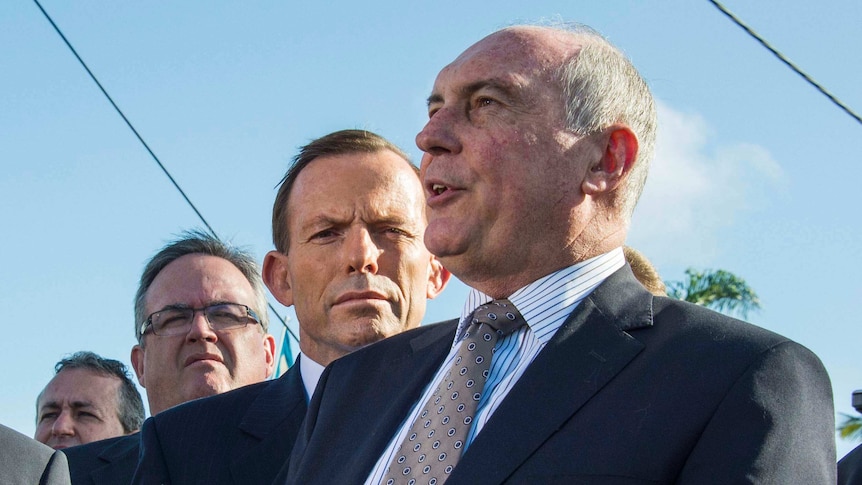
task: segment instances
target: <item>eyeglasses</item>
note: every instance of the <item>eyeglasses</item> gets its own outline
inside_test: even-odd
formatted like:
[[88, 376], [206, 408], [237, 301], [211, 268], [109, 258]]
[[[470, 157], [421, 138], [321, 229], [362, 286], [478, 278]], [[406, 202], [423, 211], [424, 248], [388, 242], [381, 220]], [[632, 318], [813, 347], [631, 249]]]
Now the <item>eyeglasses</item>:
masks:
[[159, 336], [173, 336], [187, 334], [191, 327], [196, 312], [202, 312], [211, 329], [216, 330], [226, 330], [245, 327], [250, 323], [260, 324], [260, 320], [256, 313], [246, 305], [231, 303], [219, 303], [200, 308], [168, 308], [152, 313], [141, 325], [141, 335], [145, 334], [147, 330], [152, 329], [152, 333]]

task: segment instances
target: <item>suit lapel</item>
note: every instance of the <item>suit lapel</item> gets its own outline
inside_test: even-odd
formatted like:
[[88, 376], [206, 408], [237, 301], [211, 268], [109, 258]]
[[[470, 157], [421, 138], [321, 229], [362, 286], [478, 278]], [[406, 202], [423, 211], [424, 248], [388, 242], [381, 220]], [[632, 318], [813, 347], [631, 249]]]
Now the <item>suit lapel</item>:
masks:
[[[239, 454], [230, 464], [231, 475], [234, 483], [240, 484], [253, 482], [252, 478], [261, 474], [262, 466], [267, 463], [280, 463], [289, 456], [300, 424], [306, 412], [306, 396], [298, 361], [280, 378], [276, 380], [262, 392], [249, 407], [239, 425], [239, 430], [250, 438], [239, 445], [235, 451]], [[269, 475], [269, 482], [278, 470], [277, 466]]]
[[[365, 434], [365, 441], [359, 450], [354, 447], [344, 450], [340, 456], [344, 461], [344, 469], [355, 470], [358, 477], [366, 477], [401, 424], [433, 376], [451, 346], [457, 320], [451, 320], [425, 328], [415, 337], [410, 340], [408, 351], [390, 355], [384, 365], [365, 366], [374, 370], [375, 374], [363, 376], [361, 382], [372, 383], [379, 391], [377, 395], [386, 397], [382, 401], [365, 400], [353, 404], [362, 407], [361, 413], [371, 418], [360, 431]], [[374, 359], [380, 359], [381, 355], [372, 353]]]
[[94, 469], [91, 473], [94, 483], [99, 484], [105, 484], [126, 483], [130, 482], [136, 466], [138, 459], [140, 437], [137, 433], [132, 435], [123, 437], [118, 439], [99, 453], [98, 458], [104, 465]]
[[501, 483], [575, 413], [618, 374], [643, 348], [643, 344], [625, 331], [652, 325], [652, 297], [635, 281], [627, 265], [610, 277], [579, 305], [525, 372], [466, 452], [450, 479], [449, 483]]

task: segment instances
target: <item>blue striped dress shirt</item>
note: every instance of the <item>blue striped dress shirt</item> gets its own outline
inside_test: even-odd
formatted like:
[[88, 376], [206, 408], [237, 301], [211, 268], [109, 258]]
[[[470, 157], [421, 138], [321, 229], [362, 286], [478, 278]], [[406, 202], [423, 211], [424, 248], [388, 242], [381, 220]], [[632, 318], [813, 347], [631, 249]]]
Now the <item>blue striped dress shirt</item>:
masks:
[[[465, 451], [524, 372], [578, 304], [609, 276], [626, 263], [621, 247], [609, 252], [552, 273], [516, 291], [508, 298], [520, 312], [527, 322], [526, 326], [501, 340], [496, 347], [489, 375], [484, 388], [471, 429], [467, 437]], [[478, 306], [494, 300], [478, 290], [472, 289], [463, 308], [451, 350], [435, 375], [384, 451], [365, 483], [369, 485], [380, 484], [392, 459], [424, 404], [442, 380], [459, 350], [463, 335], [469, 323], [468, 318]]]

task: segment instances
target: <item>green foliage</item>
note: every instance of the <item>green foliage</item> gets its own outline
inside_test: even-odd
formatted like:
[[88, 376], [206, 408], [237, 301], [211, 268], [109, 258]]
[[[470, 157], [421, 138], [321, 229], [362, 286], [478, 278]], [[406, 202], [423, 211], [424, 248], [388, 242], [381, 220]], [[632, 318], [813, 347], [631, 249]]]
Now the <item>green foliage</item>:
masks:
[[743, 279], [727, 271], [721, 270], [712, 270], [698, 271], [690, 268], [685, 271], [688, 280], [666, 282], [668, 295], [674, 298], [687, 301], [725, 313], [737, 313], [743, 318], [747, 317], [749, 311], [761, 309], [758, 295], [747, 284]]
[[840, 438], [847, 440], [858, 441], [862, 440], [862, 417], [858, 416], [852, 416], [842, 413], [844, 420], [837, 428]]

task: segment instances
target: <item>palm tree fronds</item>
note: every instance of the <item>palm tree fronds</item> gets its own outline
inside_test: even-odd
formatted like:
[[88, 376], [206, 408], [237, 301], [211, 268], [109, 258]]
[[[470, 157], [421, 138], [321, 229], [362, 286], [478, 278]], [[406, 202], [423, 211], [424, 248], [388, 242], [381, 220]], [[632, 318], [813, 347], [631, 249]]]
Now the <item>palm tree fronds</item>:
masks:
[[840, 438], [847, 440], [858, 441], [862, 440], [862, 417], [858, 416], [852, 416], [842, 413], [844, 420], [837, 428]]
[[697, 271], [689, 267], [685, 272], [688, 281], [677, 281], [667, 282], [668, 295], [674, 298], [687, 301], [726, 313], [736, 313], [746, 318], [749, 311], [761, 309], [759, 298], [753, 289], [749, 287], [745, 280], [728, 271], [720, 270], [713, 270]]

